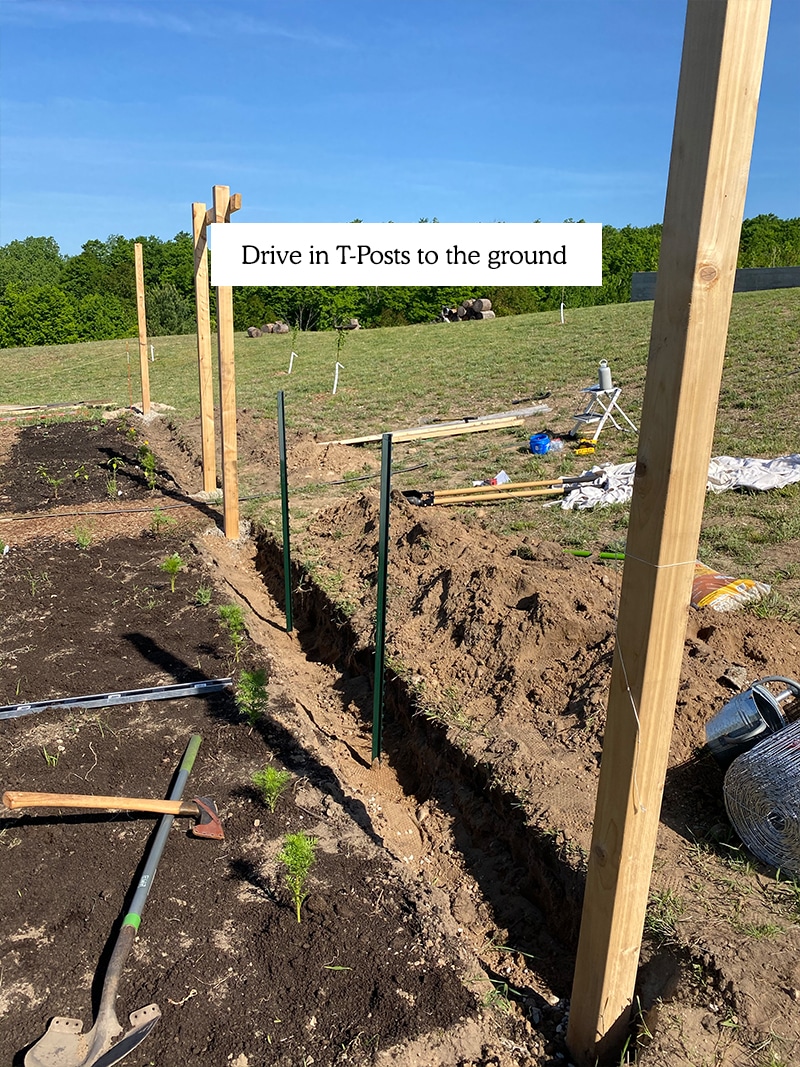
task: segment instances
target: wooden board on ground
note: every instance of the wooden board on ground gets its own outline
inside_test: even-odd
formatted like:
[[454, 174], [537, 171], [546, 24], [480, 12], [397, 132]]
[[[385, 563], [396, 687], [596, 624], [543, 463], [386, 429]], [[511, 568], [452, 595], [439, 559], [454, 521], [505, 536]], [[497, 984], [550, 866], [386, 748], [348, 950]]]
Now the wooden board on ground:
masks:
[[[545, 413], [551, 410], [546, 404], [510, 412], [505, 412], [478, 417], [431, 424], [391, 431], [393, 442], [400, 442], [439, 437], [446, 437], [495, 429], [523, 425], [525, 418], [531, 415]], [[380, 442], [383, 434], [372, 434], [352, 438], [320, 442], [323, 445], [339, 444], [352, 445]]]

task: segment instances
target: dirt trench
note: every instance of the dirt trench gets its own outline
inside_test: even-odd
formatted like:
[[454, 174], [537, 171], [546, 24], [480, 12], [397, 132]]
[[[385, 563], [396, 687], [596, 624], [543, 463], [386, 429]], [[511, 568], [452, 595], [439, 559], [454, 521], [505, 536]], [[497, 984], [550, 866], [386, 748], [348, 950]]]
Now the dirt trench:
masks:
[[[501, 788], [493, 778], [491, 765], [478, 761], [445, 724], [425, 715], [413, 685], [389, 669], [386, 676], [382, 759], [389, 765], [406, 797], [422, 809], [433, 804], [452, 821], [454, 843], [492, 910], [497, 926], [506, 929], [520, 945], [536, 946], [538, 958], [544, 945], [552, 964], [542, 976], [553, 991], [568, 997], [586, 872], [578, 865], [569, 863], [557, 835], [542, 833], [528, 823], [515, 792]], [[293, 587], [302, 591], [293, 598], [294, 621], [305, 656], [332, 666], [343, 680], [354, 682], [364, 695], [358, 706], [349, 705], [361, 730], [372, 729], [374, 656], [323, 590], [308, 582], [301, 566], [293, 565]], [[267, 534], [257, 537], [255, 565], [277, 602], [283, 601], [283, 560], [281, 547]]]

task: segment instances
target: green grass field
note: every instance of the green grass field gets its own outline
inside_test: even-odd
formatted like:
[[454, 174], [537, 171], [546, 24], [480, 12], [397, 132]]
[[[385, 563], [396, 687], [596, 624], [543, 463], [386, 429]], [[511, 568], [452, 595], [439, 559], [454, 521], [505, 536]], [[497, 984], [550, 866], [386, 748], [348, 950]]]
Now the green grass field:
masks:
[[[319, 440], [381, 432], [434, 421], [510, 410], [513, 401], [549, 392], [550, 413], [529, 419], [526, 428], [394, 446], [395, 467], [426, 463], [426, 468], [394, 479], [396, 488], [425, 488], [463, 485], [506, 469], [514, 480], [578, 473], [596, 463], [629, 461], [636, 455], [636, 436], [605, 427], [595, 456], [575, 456], [571, 451], [532, 457], [526, 448], [529, 435], [543, 429], [566, 434], [585, 400], [580, 390], [596, 381], [598, 361], [606, 358], [622, 391], [621, 405], [638, 426], [646, 369], [652, 306], [651, 302], [568, 310], [564, 326], [555, 312], [456, 324], [436, 324], [365, 331], [270, 335], [254, 339], [236, 335], [237, 406], [270, 416], [275, 412], [277, 390], [285, 390], [287, 428], [315, 434]], [[713, 455], [773, 457], [800, 451], [796, 398], [800, 382], [800, 289], [734, 295]], [[787, 600], [773, 605], [773, 610], [791, 612], [800, 608], [800, 486], [759, 494], [725, 493], [707, 500], [699, 555], [707, 564], [767, 581]], [[41, 348], [0, 350], [0, 404], [24, 404], [87, 401], [127, 406], [141, 402], [137, 341], [133, 339]], [[574, 547], [601, 548], [625, 544], [627, 505], [576, 513], [541, 507], [541, 502], [515, 501], [498, 507], [460, 510], [467, 522], [481, 521], [500, 532], [526, 532]], [[175, 408], [178, 419], [199, 413], [195, 337], [153, 338], [156, 359], [149, 365], [151, 400]], [[336, 360], [342, 364], [336, 396], [332, 392]], [[260, 514], [271, 514], [276, 502], [266, 501]], [[296, 353], [292, 375], [287, 374], [292, 350]]]

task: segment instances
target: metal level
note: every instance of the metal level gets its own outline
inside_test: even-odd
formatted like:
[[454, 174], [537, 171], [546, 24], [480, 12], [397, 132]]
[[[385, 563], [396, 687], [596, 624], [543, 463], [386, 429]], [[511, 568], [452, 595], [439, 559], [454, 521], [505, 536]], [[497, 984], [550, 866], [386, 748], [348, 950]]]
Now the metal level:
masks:
[[75, 708], [88, 709], [108, 707], [120, 704], [198, 696], [228, 688], [233, 685], [233, 679], [229, 677], [188, 683], [178, 683], [133, 690], [55, 699], [36, 702], [14, 704], [0, 707], [0, 719], [16, 718], [53, 708]]

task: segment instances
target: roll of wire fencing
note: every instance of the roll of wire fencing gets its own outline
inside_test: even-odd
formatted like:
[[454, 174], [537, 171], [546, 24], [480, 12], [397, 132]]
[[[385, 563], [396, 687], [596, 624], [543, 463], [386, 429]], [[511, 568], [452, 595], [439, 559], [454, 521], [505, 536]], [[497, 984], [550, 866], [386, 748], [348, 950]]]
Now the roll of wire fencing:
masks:
[[732, 761], [725, 775], [723, 790], [726, 809], [730, 820], [739, 837], [752, 853], [764, 862], [793, 877], [800, 877], [800, 721], [796, 721], [769, 736]]

